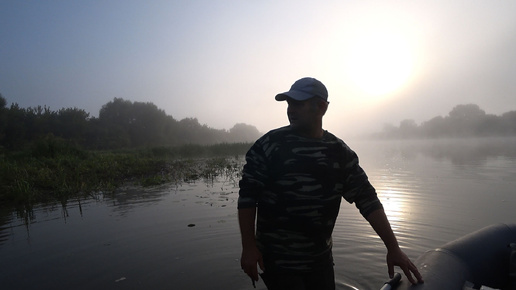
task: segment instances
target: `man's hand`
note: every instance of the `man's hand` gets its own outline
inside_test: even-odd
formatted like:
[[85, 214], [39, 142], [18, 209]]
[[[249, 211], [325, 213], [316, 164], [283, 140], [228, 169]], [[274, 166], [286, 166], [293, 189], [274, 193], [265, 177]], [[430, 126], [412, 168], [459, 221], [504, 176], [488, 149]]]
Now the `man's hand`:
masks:
[[[388, 272], [390, 277], [392, 278], [394, 274], [394, 266], [399, 266], [412, 284], [423, 283], [423, 279], [417, 268], [400, 248], [392, 229], [383, 209], [381, 208], [370, 213], [366, 218], [379, 236], [383, 241], [388, 251], [387, 258]], [[411, 272], [416, 277], [417, 281], [413, 278]]]
[[[419, 272], [417, 268], [403, 251], [398, 247], [397, 249], [389, 251], [386, 258], [387, 262], [388, 270], [389, 277], [393, 278], [394, 272], [394, 266], [399, 266], [403, 271], [405, 275], [412, 284], [420, 283], [424, 283], [422, 276]], [[412, 275], [413, 273], [417, 280], [417, 282]]]
[[253, 247], [244, 248], [242, 252], [241, 261], [241, 266], [245, 273], [254, 281], [258, 281], [259, 277], [258, 272], [257, 263], [263, 272], [264, 268], [262, 256], [259, 250], [255, 246]]

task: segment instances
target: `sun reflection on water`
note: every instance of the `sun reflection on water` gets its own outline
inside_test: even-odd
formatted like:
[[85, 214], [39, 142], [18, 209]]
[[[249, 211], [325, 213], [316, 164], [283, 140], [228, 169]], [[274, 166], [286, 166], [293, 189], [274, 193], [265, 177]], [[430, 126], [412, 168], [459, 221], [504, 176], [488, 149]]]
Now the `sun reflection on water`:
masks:
[[378, 196], [382, 203], [386, 214], [392, 226], [393, 230], [396, 230], [406, 218], [405, 214], [408, 212], [408, 204], [406, 199], [404, 198], [405, 192], [388, 187], [383, 189], [381, 185], [378, 188]]

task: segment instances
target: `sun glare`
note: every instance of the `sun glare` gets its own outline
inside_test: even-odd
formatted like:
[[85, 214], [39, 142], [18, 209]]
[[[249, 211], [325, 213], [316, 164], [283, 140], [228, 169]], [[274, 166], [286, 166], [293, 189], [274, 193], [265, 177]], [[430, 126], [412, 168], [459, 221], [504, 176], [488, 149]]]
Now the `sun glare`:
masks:
[[345, 65], [348, 76], [355, 86], [367, 94], [374, 96], [390, 94], [405, 85], [410, 78], [413, 68], [413, 57], [409, 46], [405, 40], [395, 35], [378, 32], [365, 34], [351, 44]]
[[350, 47], [345, 61], [347, 76], [358, 89], [366, 94], [373, 96], [387, 95], [394, 92], [404, 86], [410, 78], [413, 70], [414, 62], [411, 49], [407, 41], [401, 37], [394, 34], [383, 31], [376, 31], [363, 34], [357, 39], [350, 43]]
[[369, 17], [363, 18], [351, 18], [342, 26], [335, 28], [327, 34], [322, 57], [325, 59], [324, 68], [344, 90], [353, 95], [356, 102], [365, 103], [375, 102], [393, 96], [407, 86], [416, 78], [418, 57], [418, 45], [417, 34], [411, 28], [406, 25], [407, 21], [401, 21], [403, 16], [396, 17], [395, 14], [388, 14], [367, 10]]

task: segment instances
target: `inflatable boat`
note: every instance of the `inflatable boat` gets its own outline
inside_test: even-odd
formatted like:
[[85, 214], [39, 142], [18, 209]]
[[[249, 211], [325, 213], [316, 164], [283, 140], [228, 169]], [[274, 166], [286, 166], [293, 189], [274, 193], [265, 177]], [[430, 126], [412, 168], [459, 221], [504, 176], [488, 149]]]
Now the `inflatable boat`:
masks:
[[483, 289], [507, 289], [516, 290], [516, 224], [496, 224], [479, 230], [448, 243], [439, 248], [426, 252], [414, 262], [425, 280], [423, 284], [412, 285], [405, 277], [400, 281], [395, 289], [402, 290], [412, 289], [416, 290], [448, 290]]

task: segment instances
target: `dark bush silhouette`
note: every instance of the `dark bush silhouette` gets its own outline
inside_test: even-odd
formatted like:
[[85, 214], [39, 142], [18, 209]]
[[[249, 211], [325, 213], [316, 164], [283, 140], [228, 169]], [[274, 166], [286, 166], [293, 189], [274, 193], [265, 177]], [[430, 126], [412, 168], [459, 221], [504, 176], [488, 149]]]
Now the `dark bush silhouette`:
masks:
[[254, 126], [243, 124], [237, 124], [229, 130], [220, 130], [211, 128], [204, 124], [200, 124], [196, 118], [188, 118], [178, 121], [150, 102], [133, 102], [119, 98], [116, 98], [101, 107], [98, 118], [90, 117], [88, 113], [81, 109], [75, 108], [64, 108], [54, 112], [48, 107], [22, 108], [14, 102], [8, 109], [6, 99], [0, 95], [0, 145], [4, 150], [23, 149], [36, 141], [50, 136], [64, 140], [76, 146], [80, 146], [87, 149], [108, 149], [150, 147], [157, 146], [176, 146], [188, 144], [209, 145], [225, 143], [251, 142], [259, 138], [260, 134]]

